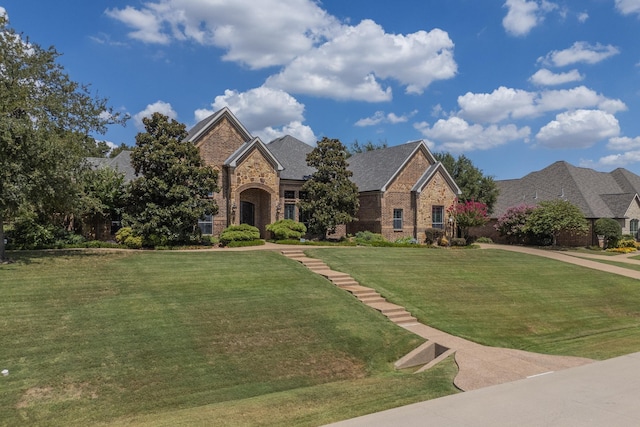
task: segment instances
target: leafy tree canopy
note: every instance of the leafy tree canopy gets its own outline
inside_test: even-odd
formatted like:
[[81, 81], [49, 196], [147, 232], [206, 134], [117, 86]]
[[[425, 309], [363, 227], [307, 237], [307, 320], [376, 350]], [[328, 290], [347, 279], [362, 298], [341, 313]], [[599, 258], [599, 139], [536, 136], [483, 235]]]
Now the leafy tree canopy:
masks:
[[605, 242], [605, 247], [615, 247], [620, 239], [622, 238], [622, 228], [619, 222], [611, 218], [601, 218], [596, 220], [594, 226], [594, 232], [598, 235], [604, 236]]
[[583, 214], [578, 207], [566, 200], [560, 199], [540, 202], [537, 208], [532, 211], [527, 220], [525, 231], [530, 231], [535, 234], [552, 236], [552, 245], [556, 246], [558, 235], [562, 232], [577, 234], [585, 234], [588, 230], [588, 224]]
[[79, 186], [76, 176], [81, 169], [87, 152], [88, 135], [93, 132], [104, 133], [108, 124], [122, 122], [127, 119], [113, 113], [106, 100], [92, 97], [88, 87], [74, 82], [65, 72], [62, 66], [56, 62], [59, 55], [54, 48], [44, 49], [11, 29], [5, 17], [0, 17], [0, 56], [3, 65], [0, 74], [0, 128], [0, 261], [5, 260], [3, 223], [16, 215], [18, 211], [32, 211], [39, 217], [63, 213], [77, 201]]
[[354, 220], [359, 207], [358, 188], [350, 179], [352, 172], [347, 169], [346, 150], [343, 144], [337, 139], [331, 139], [324, 137], [307, 156], [307, 164], [316, 170], [309, 180], [303, 184], [302, 190], [307, 192], [308, 199], [300, 202], [300, 207], [309, 217], [309, 231], [323, 239], [328, 232], [334, 233], [338, 225], [348, 223]]
[[123, 221], [132, 228], [135, 233], [142, 236], [144, 244], [150, 246], [186, 243], [198, 238], [200, 234], [197, 222], [204, 214], [216, 214], [218, 210], [216, 202], [208, 195], [217, 190], [217, 172], [205, 164], [196, 147], [191, 143], [185, 140], [187, 133], [185, 125], [158, 113], [152, 115], [142, 120], [147, 131], [136, 136], [136, 146], [133, 150], [131, 157], [132, 164], [138, 177], [130, 183], [128, 191], [128, 206]]
[[462, 202], [475, 201], [484, 203], [487, 207], [488, 212], [491, 213], [498, 197], [499, 191], [495, 182], [491, 176], [485, 176], [481, 170], [474, 166], [470, 159], [461, 154], [457, 159], [449, 153], [435, 153], [434, 156], [438, 162], [439, 160], [460, 188], [463, 193], [458, 197]]

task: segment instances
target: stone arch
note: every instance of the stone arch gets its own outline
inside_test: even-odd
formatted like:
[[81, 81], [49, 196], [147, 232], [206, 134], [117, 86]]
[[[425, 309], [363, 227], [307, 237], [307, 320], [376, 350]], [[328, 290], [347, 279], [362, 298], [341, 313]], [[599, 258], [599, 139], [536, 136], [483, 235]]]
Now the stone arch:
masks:
[[274, 211], [276, 191], [266, 185], [258, 183], [253, 183], [244, 185], [238, 188], [237, 193], [238, 200], [237, 205], [239, 209], [238, 216], [238, 222], [241, 224], [245, 223], [256, 226], [260, 231], [261, 238], [267, 237], [266, 226], [273, 222]]

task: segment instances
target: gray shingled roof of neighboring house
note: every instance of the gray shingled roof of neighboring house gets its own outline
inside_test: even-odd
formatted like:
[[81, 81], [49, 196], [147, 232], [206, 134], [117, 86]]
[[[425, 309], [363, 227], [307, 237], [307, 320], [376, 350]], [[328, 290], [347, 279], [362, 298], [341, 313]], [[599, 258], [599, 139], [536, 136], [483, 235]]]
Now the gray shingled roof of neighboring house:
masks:
[[135, 171], [131, 164], [131, 151], [126, 150], [121, 152], [114, 158], [99, 158], [91, 157], [86, 159], [90, 165], [96, 168], [100, 168], [109, 167], [124, 173], [125, 175], [124, 182], [127, 183], [136, 178]]
[[315, 168], [309, 167], [306, 162], [306, 157], [313, 149], [313, 147], [291, 136], [288, 135], [274, 140], [265, 145], [284, 168], [280, 175], [281, 179], [302, 180], [314, 173]]
[[618, 169], [612, 173], [599, 172], [592, 169], [577, 167], [563, 161], [559, 161], [539, 171], [533, 172], [520, 179], [504, 180], [496, 181], [500, 193], [494, 211], [494, 216], [498, 217], [505, 213], [507, 209], [521, 204], [536, 205], [542, 201], [564, 198], [577, 206], [584, 214], [586, 218], [622, 218], [640, 188], [640, 177], [624, 169]]
[[379, 191], [385, 189], [385, 187], [400, 169], [410, 156], [422, 142], [420, 141], [415, 141], [391, 147], [364, 152], [355, 154], [347, 159], [350, 169], [353, 173], [352, 181], [356, 184], [360, 192], [371, 191]]

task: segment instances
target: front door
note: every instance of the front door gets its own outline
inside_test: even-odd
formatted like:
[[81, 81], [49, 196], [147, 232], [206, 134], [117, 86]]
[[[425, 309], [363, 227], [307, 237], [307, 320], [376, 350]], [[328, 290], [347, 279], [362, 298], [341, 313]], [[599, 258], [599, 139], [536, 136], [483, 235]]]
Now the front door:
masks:
[[250, 202], [242, 201], [240, 208], [240, 224], [248, 224], [255, 227], [255, 205]]

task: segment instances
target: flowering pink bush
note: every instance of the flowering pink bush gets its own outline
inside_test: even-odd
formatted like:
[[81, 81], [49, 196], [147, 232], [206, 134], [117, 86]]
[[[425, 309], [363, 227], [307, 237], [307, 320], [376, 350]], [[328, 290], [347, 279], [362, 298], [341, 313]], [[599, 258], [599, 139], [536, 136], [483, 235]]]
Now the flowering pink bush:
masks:
[[525, 225], [529, 215], [537, 208], [533, 206], [522, 204], [517, 206], [509, 208], [498, 220], [494, 227], [501, 235], [506, 236], [513, 240], [520, 240], [526, 237]]
[[455, 219], [456, 223], [461, 230], [464, 238], [468, 238], [468, 229], [471, 227], [475, 227], [484, 225], [489, 221], [487, 207], [484, 203], [471, 200], [463, 203], [457, 203], [448, 208], [447, 213]]

